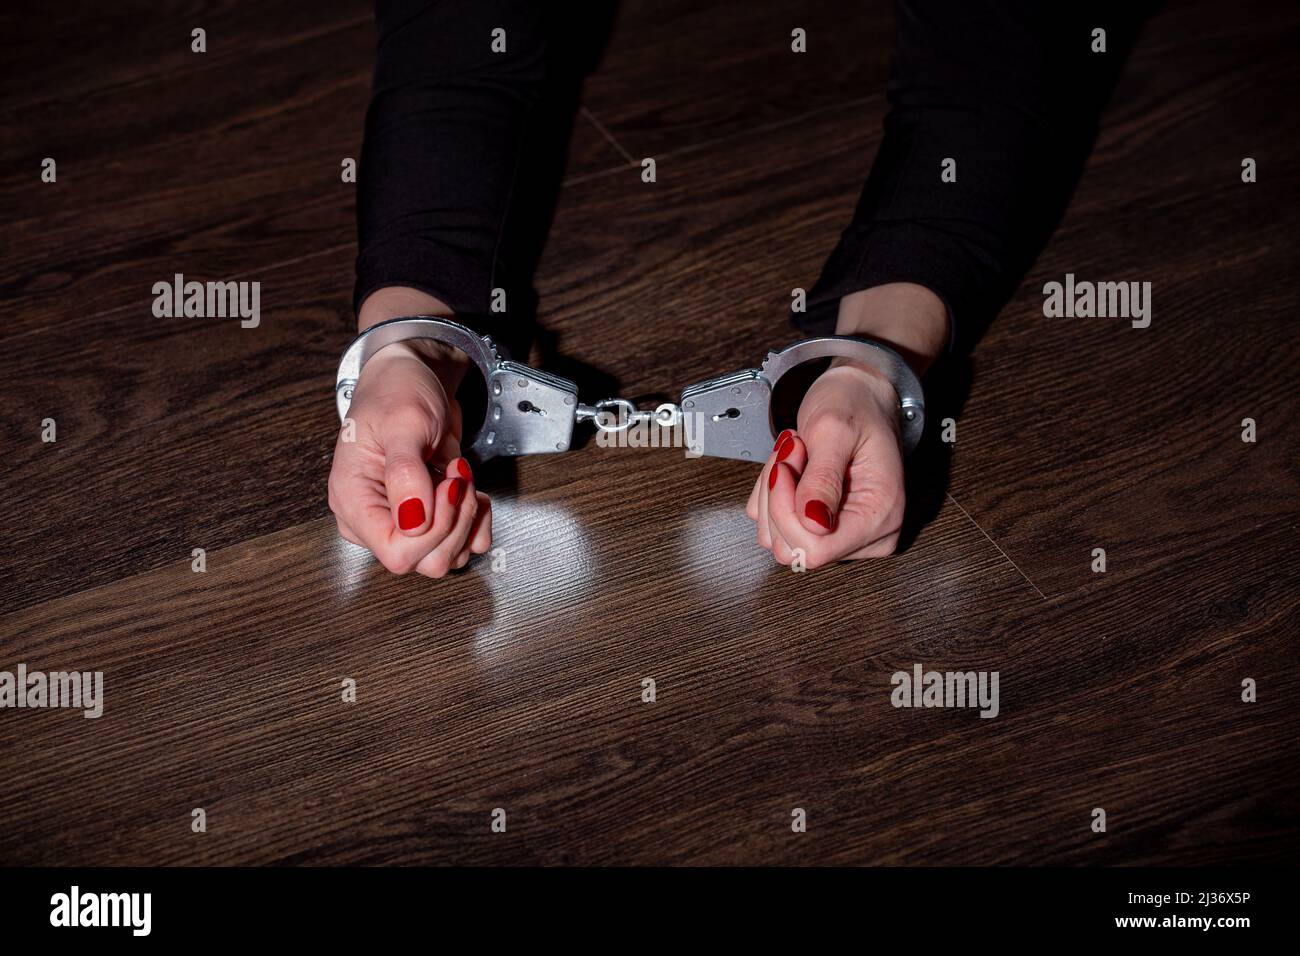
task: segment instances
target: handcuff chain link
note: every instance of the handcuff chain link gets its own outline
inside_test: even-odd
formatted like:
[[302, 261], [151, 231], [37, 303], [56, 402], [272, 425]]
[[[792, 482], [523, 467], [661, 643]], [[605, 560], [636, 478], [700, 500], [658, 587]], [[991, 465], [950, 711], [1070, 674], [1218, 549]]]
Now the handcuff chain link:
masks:
[[630, 400], [622, 398], [609, 398], [598, 401], [594, 405], [578, 404], [575, 414], [575, 421], [579, 423], [590, 421], [598, 430], [607, 433], [622, 433], [635, 425], [652, 423], [664, 428], [672, 428], [681, 420], [682, 412], [680, 406], [674, 403], [662, 403], [654, 409], [640, 409]]

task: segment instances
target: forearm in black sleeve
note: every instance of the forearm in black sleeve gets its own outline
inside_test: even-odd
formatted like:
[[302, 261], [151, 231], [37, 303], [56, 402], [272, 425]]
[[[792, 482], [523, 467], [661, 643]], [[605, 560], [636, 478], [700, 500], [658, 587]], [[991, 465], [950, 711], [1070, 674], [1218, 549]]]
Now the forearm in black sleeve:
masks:
[[[952, 320], [954, 349], [969, 349], [1015, 288], [1059, 220], [1084, 166], [1104, 107], [1139, 28], [1153, 4], [1138, 1], [1077, 3], [1042, 0], [898, 0], [896, 51], [884, 137], [853, 219], [808, 297], [808, 312], [792, 317], [798, 325], [824, 332], [832, 328], [841, 296], [889, 282], [913, 282], [929, 288], [945, 302]], [[1092, 52], [1094, 28], [1106, 30], [1106, 53]], [[943, 162], [954, 159], [956, 182], [941, 181]]]
[[[359, 239], [354, 307], [358, 312], [369, 293], [386, 286], [409, 286], [435, 295], [459, 313], [487, 314], [493, 288], [510, 286], [498, 252], [529, 112], [539, 97], [544, 78], [545, 37], [540, 4], [523, 0], [379, 0], [376, 6], [378, 49], [359, 172], [357, 211]], [[493, 51], [493, 30], [504, 30], [505, 53]]]

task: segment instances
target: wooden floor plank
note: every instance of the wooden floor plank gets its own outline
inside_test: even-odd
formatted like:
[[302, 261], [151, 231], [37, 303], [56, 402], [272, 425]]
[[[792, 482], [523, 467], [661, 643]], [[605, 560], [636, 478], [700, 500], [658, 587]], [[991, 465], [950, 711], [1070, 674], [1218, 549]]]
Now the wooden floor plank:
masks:
[[[1288, 793], [1297, 719], [1284, 703], [1297, 678], [1281, 663], [1296, 595], [1293, 581], [1260, 592], [1261, 613], [1243, 631], [1175, 604], [1156, 576], [1065, 602], [1041, 603], [953, 511], [906, 558], [862, 572], [795, 575], [731, 548], [732, 513], [679, 505], [661, 514], [657, 574], [626, 583], [645, 538], [607, 521], [591, 526], [581, 517], [597, 503], [559, 491], [503, 503], [505, 565], [500, 572], [460, 575], [433, 602], [419, 580], [389, 578], [339, 544], [322, 521], [212, 554], [206, 576], [179, 565], [3, 618], [11, 653], [38, 666], [74, 661], [112, 676], [93, 745], [67, 729], [70, 712], [33, 713], [18, 737], [6, 733], [5, 805], [14, 808], [0, 851], [15, 862], [49, 862], [67, 853], [90, 862], [204, 862], [687, 861], [1055, 862], [1158, 859], [1168, 844], [1190, 863], [1214, 858], [1215, 848], [1193, 839], [1200, 815], [1255, 836], [1233, 852], [1267, 860], [1278, 851], [1252, 822], [1276, 787]], [[987, 723], [970, 711], [914, 713], [889, 706], [889, 672], [912, 663], [1001, 668], [1003, 713]], [[818, 825], [809, 846], [790, 841], [788, 807], [809, 805]], [[1237, 700], [1237, 673], [1256, 676], [1271, 698], [1254, 709]], [[511, 840], [493, 843], [483, 822], [494, 805], [512, 812]], [[1219, 562], [1260, 569], [1256, 541], [1220, 551]], [[1112, 806], [1113, 836], [1101, 839], [1087, 829], [1093, 805]], [[207, 806], [214, 827], [202, 838], [186, 833], [190, 804]], [[74, 760], [86, 785], [73, 789], [41, 769]], [[340, 703], [341, 677], [358, 680], [359, 704]], [[657, 679], [657, 703], [638, 700], [643, 676]], [[609, 461], [615, 480], [637, 470], [625, 456]], [[1263, 539], [1274, 548], [1291, 534], [1275, 527]], [[1022, 839], [989, 840], [989, 827]], [[908, 598], [944, 592], [943, 603]]]
[[[0, 138], [0, 206], [15, 211], [8, 224], [5, 255], [0, 264], [0, 291], [13, 313], [0, 338], [52, 328], [73, 336], [98, 316], [126, 313], [138, 322], [149, 318], [153, 284], [179, 273], [198, 280], [259, 279], [278, 265], [335, 246], [355, 247], [354, 184], [341, 181], [342, 160], [358, 157], [373, 64], [374, 29], [364, 8], [353, 7], [346, 16], [321, 19], [309, 8], [286, 11], [261, 30], [242, 22], [229, 50], [210, 53], [124, 80], [18, 105], [0, 116], [8, 135]], [[592, 122], [577, 116], [567, 148], [569, 175], [580, 176], [622, 166], [626, 160]], [[42, 158], [58, 162], [56, 183], [40, 183]], [[171, 33], [150, 32], [153, 44], [173, 44], [181, 22], [170, 20]], [[98, 54], [76, 61], [92, 72], [98, 68]], [[159, 48], [149, 54], [171, 63]]]
[[[893, 39], [893, 13], [888, 3], [812, 4], [791, 0], [778, 0], [758, 6], [737, 1], [703, 4], [682, 0], [625, 0], [618, 5], [602, 68], [587, 82], [585, 103], [634, 157], [662, 157], [772, 124], [797, 123], [821, 110], [865, 97], [882, 97], [889, 70]], [[806, 53], [792, 50], [795, 29], [804, 31]]]

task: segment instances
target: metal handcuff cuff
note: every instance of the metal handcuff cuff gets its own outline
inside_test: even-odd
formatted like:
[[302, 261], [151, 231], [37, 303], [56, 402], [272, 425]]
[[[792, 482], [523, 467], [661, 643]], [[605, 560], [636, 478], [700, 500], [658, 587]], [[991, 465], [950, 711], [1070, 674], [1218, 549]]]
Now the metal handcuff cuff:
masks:
[[652, 410], [640, 410], [626, 398], [604, 399], [593, 406], [579, 403], [576, 383], [511, 360], [493, 340], [451, 320], [421, 315], [377, 323], [354, 339], [342, 356], [336, 378], [336, 403], [340, 419], [345, 421], [363, 365], [383, 347], [409, 339], [430, 339], [460, 349], [480, 371], [488, 391], [484, 421], [464, 453], [473, 461], [568, 451], [576, 424], [590, 421], [602, 432], [620, 432], [638, 423], [653, 423], [671, 429], [691, 414], [696, 425], [690, 448], [691, 454], [764, 462], [772, 451], [775, 437], [770, 407], [774, 387], [789, 370], [811, 360], [839, 357], [856, 359], [881, 371], [892, 384], [899, 399], [900, 440], [905, 453], [917, 445], [924, 428], [924, 395], [918, 377], [893, 349], [865, 340], [836, 336], [815, 337], [769, 353], [761, 368], [742, 369], [686, 387], [678, 404], [665, 403]]

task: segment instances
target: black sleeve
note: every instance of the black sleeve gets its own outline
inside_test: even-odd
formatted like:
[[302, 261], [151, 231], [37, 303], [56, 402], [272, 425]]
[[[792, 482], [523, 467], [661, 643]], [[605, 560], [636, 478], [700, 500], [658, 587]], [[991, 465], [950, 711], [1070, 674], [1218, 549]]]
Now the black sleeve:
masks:
[[[896, 52], [883, 140], [852, 220], [809, 295], [807, 312], [791, 316], [796, 325], [818, 332], [832, 331], [840, 297], [882, 283], [908, 281], [931, 288], [946, 304], [953, 324], [953, 348], [969, 350], [1014, 290], [1062, 215], [1095, 138], [1099, 118], [1151, 3], [1135, 0], [1078, 3], [1055, 0], [896, 0]], [[956, 160], [956, 182], [940, 181], [943, 160]], [[1093, 52], [1094, 29], [1105, 29], [1106, 52]]]
[[[544, 79], [545, 33], [541, 3], [509, 0], [381, 0], [376, 5], [378, 49], [359, 172], [357, 208], [359, 243], [353, 305], [358, 311], [367, 295], [384, 286], [410, 286], [439, 297], [459, 313], [488, 314], [492, 288], [508, 284], [499, 249], [528, 117], [540, 94]], [[505, 52], [493, 51], [494, 30], [504, 30]]]

